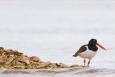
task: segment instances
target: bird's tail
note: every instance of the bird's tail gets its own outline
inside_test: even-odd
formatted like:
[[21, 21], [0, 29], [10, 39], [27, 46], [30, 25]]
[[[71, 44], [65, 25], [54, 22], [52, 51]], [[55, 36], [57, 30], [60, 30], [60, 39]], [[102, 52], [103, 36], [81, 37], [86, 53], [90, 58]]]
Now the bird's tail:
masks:
[[76, 57], [75, 53], [73, 56], [74, 57]]
[[78, 56], [78, 52], [76, 52], [73, 56], [73, 57], [77, 57]]

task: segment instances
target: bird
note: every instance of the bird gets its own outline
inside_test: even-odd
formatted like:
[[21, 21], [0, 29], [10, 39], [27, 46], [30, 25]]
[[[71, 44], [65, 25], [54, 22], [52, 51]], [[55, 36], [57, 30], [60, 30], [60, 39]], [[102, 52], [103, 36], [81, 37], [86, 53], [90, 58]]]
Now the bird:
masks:
[[[89, 66], [92, 59], [96, 54], [98, 50], [98, 46], [99, 47], [104, 50], [108, 50], [100, 44], [98, 43], [96, 39], [90, 39], [88, 44], [82, 45], [79, 49], [73, 56], [73, 57], [77, 57], [78, 56], [84, 59], [84, 66]], [[86, 65], [86, 61], [88, 60], [88, 63]]]

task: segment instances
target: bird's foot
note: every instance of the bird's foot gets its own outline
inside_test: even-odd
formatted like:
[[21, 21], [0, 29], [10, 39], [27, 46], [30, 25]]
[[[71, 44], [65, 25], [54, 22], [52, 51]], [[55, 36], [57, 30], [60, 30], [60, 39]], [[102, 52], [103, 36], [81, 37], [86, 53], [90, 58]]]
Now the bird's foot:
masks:
[[83, 65], [83, 67], [91, 67], [88, 65]]

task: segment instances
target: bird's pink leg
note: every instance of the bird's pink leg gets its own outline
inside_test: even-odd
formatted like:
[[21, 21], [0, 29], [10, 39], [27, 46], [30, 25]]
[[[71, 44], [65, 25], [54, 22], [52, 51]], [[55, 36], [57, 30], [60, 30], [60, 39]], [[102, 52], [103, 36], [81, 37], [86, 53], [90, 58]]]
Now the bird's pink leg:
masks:
[[91, 60], [89, 59], [88, 63], [88, 67], [89, 67]]
[[86, 63], [86, 59], [84, 59], [84, 67]]

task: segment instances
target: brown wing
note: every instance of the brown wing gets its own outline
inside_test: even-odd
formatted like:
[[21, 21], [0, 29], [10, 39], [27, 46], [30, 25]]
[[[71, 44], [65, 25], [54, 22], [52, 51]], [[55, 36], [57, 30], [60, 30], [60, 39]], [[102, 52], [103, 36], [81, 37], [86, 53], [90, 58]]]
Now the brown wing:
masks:
[[72, 56], [77, 57], [78, 55], [78, 54], [86, 50], [88, 48], [84, 47], [87, 45], [82, 45], [84, 46], [79, 47], [81, 48]]

